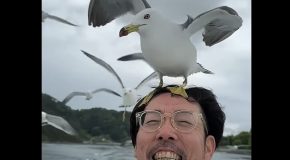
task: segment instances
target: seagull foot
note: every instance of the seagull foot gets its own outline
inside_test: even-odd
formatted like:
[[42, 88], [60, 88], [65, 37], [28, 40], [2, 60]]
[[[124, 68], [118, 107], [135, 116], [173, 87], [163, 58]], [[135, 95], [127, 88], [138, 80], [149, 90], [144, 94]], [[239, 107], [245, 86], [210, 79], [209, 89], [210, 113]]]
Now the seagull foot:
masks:
[[180, 87], [186, 87], [187, 83], [187, 79], [186, 77], [183, 83]]

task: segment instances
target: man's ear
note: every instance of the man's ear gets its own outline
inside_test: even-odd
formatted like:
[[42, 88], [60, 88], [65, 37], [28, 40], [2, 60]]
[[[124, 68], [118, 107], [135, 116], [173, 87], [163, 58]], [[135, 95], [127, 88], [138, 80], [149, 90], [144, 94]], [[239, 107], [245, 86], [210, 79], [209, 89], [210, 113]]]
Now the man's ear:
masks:
[[216, 145], [215, 139], [212, 135], [208, 135], [210, 136], [207, 136], [205, 144], [205, 156], [206, 160], [210, 160], [212, 158], [214, 151], [215, 153]]

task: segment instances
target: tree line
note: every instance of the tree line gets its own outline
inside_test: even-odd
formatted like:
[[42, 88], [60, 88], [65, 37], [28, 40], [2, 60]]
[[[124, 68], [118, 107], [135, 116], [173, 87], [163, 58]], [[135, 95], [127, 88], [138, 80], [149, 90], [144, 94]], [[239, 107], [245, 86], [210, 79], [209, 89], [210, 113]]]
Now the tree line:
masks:
[[[54, 115], [60, 116], [69, 122], [71, 126], [75, 129], [78, 134], [76, 136], [72, 136], [64, 133], [50, 126], [46, 126], [42, 127], [42, 141], [47, 142], [73, 142], [80, 143], [88, 141], [91, 142], [116, 142], [123, 143], [128, 140], [130, 140], [129, 127], [129, 119], [131, 112], [126, 112], [126, 118], [124, 122], [122, 120], [123, 111], [110, 110], [100, 107], [93, 107], [90, 109], [72, 109], [60, 101], [51, 96], [47, 94], [42, 94], [42, 111]], [[221, 141], [220, 145], [251, 145], [251, 132], [242, 132], [235, 136], [233, 135], [223, 137]]]
[[[222, 146], [231, 145], [244, 146], [245, 149], [250, 147], [251, 145], [251, 130], [250, 132], [244, 131], [240, 132], [240, 133], [236, 135], [232, 135], [224, 136], [221, 141], [220, 144]], [[244, 147], [238, 147], [242, 149]]]

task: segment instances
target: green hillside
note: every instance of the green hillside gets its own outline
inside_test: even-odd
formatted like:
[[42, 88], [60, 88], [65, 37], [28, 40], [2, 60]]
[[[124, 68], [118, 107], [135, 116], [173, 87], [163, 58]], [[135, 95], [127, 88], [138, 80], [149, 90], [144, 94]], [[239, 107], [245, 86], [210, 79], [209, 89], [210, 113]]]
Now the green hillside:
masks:
[[123, 142], [130, 139], [129, 134], [129, 117], [131, 113], [127, 111], [125, 122], [122, 121], [123, 111], [108, 110], [103, 108], [96, 108], [76, 110], [72, 109], [61, 102], [50, 96], [46, 94], [42, 94], [42, 110], [47, 113], [54, 115], [61, 116], [70, 123], [73, 128], [77, 131], [78, 135], [76, 136], [72, 136], [65, 133], [50, 126], [46, 126], [42, 127], [42, 141], [49, 142], [82, 142], [86, 141], [97, 142]]

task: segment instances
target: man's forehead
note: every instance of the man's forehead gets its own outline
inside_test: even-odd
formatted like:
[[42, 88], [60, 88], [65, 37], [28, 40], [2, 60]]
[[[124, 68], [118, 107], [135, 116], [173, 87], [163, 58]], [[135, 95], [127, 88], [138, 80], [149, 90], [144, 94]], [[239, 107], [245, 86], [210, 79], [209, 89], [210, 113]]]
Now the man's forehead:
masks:
[[148, 104], [145, 109], [146, 110], [160, 110], [161, 108], [165, 108], [164, 109], [169, 107], [174, 109], [175, 110], [188, 110], [193, 111], [200, 110], [200, 107], [198, 103], [189, 101], [183, 97], [178, 95], [172, 95], [172, 94], [168, 92], [166, 93], [162, 93], [154, 97]]

